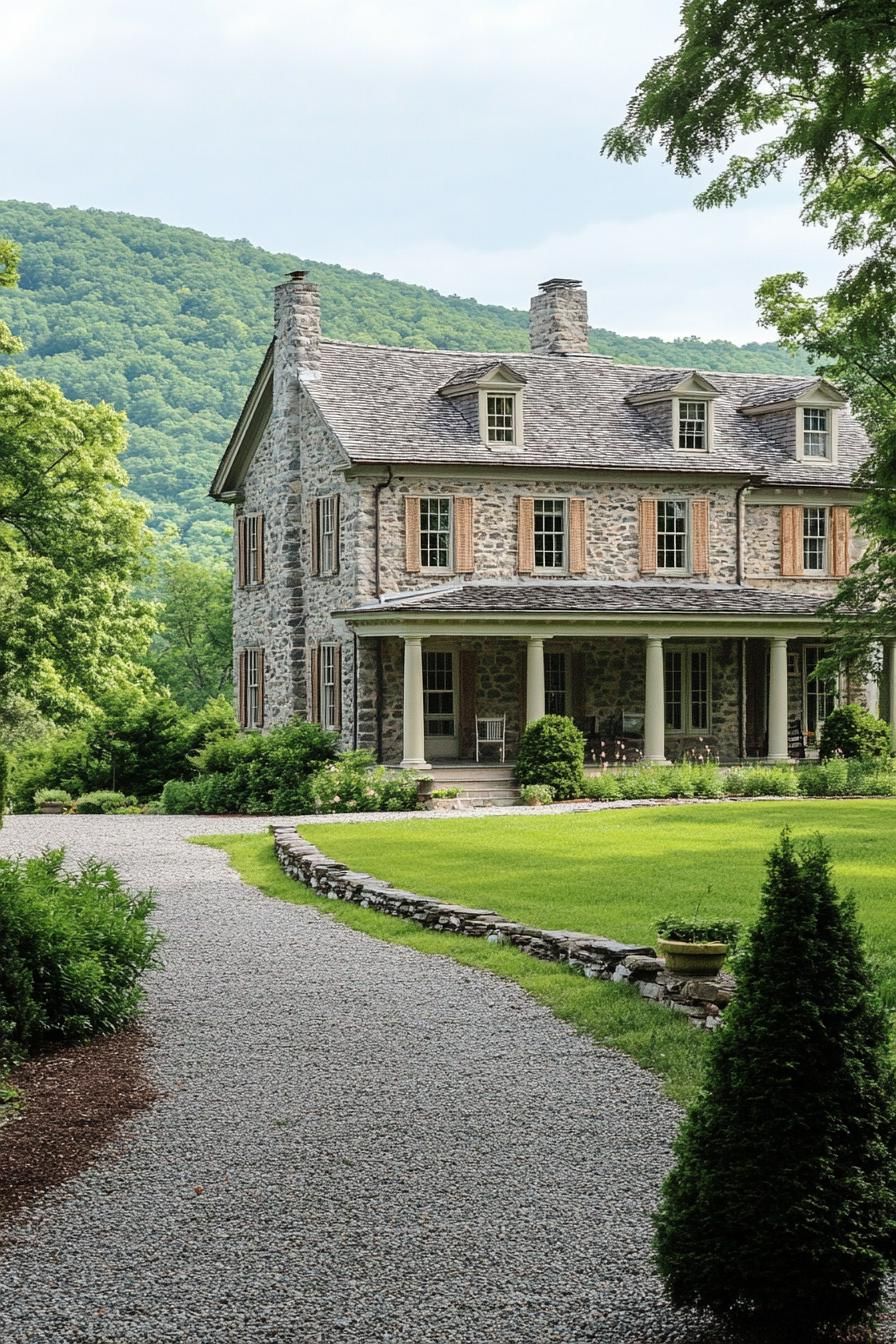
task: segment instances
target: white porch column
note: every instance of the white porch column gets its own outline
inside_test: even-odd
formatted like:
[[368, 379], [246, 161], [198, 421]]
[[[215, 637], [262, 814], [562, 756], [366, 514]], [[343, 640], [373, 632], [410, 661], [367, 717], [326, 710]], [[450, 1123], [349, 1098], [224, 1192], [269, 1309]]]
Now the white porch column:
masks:
[[896, 752], [896, 640], [890, 640], [887, 647], [888, 660], [888, 717], [890, 728], [891, 751]]
[[537, 638], [528, 638], [527, 645], [526, 685], [526, 723], [530, 723], [544, 716], [545, 712], [544, 641]]
[[422, 641], [421, 637], [404, 637], [403, 734], [403, 753], [402, 768], [411, 769], [429, 768], [424, 752], [424, 719]]
[[787, 639], [776, 637], [770, 640], [770, 662], [768, 720], [768, 759], [772, 761], [785, 761], [789, 759], [788, 744]]
[[644, 760], [652, 762], [665, 762], [665, 701], [663, 640], [656, 637], [648, 637], [646, 641], [646, 677], [644, 735]]

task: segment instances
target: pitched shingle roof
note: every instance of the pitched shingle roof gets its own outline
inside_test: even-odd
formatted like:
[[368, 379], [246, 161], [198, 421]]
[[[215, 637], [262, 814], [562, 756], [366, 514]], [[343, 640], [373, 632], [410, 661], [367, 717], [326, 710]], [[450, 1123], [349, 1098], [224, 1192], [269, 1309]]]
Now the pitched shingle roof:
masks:
[[825, 598], [816, 594], [796, 593], [734, 585], [720, 585], [673, 582], [601, 583], [555, 581], [543, 584], [528, 582], [447, 586], [437, 592], [410, 593], [391, 600], [358, 608], [356, 613], [375, 612], [382, 616], [390, 612], [507, 614], [570, 613], [592, 614], [673, 615], [814, 616]]
[[761, 476], [773, 484], [813, 484], [846, 485], [869, 450], [863, 431], [845, 411], [841, 417], [838, 464], [802, 461], [764, 432], [762, 416], [746, 416], [737, 409], [770, 394], [779, 400], [799, 394], [808, 380], [714, 372], [709, 375], [720, 393], [715, 402], [716, 441], [710, 453], [684, 453], [663, 438], [651, 418], [625, 398], [652, 377], [678, 382], [693, 373], [692, 369], [667, 370], [615, 364], [606, 357], [585, 355], [549, 356], [513, 353], [513, 367], [528, 380], [524, 395], [525, 445], [521, 448], [482, 444], [477, 429], [450, 398], [439, 395], [439, 389], [457, 375], [503, 361], [502, 356], [408, 349], [322, 341], [320, 379], [306, 385], [353, 463], [500, 465], [638, 471], [708, 471]]
[[493, 359], [487, 362], [465, 367], [453, 374], [443, 386], [443, 390], [458, 386], [464, 386], [477, 382], [498, 368], [504, 368], [509, 373], [517, 377], [519, 381], [526, 382], [525, 377], [505, 360]]

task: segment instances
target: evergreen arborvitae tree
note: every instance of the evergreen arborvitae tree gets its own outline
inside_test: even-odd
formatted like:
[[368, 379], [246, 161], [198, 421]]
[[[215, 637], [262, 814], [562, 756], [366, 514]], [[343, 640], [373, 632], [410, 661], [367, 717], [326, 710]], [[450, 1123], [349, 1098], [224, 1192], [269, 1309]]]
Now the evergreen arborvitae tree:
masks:
[[820, 835], [797, 853], [787, 829], [770, 855], [760, 916], [738, 965], [738, 993], [712, 1046], [703, 1093], [683, 1123], [676, 1145], [676, 1164], [665, 1182], [656, 1222], [655, 1259], [674, 1303], [707, 1307], [720, 1314], [745, 1313], [771, 1336], [781, 1330], [797, 1339], [854, 1337], [875, 1320], [884, 1279], [896, 1252], [896, 1098], [887, 1019], [873, 987], [852, 898], [839, 898], [831, 878], [829, 849]]

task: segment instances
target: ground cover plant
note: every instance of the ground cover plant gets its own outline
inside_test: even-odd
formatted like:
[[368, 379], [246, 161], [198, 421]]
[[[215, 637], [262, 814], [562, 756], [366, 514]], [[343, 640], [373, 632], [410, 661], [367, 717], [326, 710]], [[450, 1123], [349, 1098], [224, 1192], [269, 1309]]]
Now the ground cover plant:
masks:
[[[313, 908], [354, 929], [387, 942], [403, 945], [425, 954], [448, 956], [459, 962], [516, 981], [539, 1002], [602, 1045], [622, 1051], [663, 1079], [667, 1094], [683, 1104], [693, 1099], [699, 1089], [708, 1033], [695, 1031], [678, 1013], [659, 1011], [628, 986], [589, 980], [558, 964], [539, 961], [512, 947], [491, 945], [485, 940], [421, 929], [415, 922], [320, 897], [284, 873], [275, 857], [270, 836], [260, 835], [200, 837], [193, 842], [223, 850], [240, 877], [269, 896]], [[426, 840], [444, 823], [419, 823], [416, 842], [420, 848], [420, 825], [424, 825]], [[352, 828], [327, 826], [327, 834]]]
[[818, 835], [799, 852], [786, 830], [769, 858], [760, 915], [738, 964], [738, 993], [708, 1051], [705, 1088], [678, 1134], [675, 1165], [665, 1182], [656, 1224], [656, 1261], [674, 1303], [741, 1315], [780, 1338], [855, 1339], [873, 1324], [896, 1247], [896, 1094], [889, 1026], [866, 963], [853, 901], [839, 897], [832, 880], [829, 849]]
[[786, 821], [800, 838], [821, 830], [831, 841], [837, 883], [856, 892], [860, 914], [888, 1006], [896, 1007], [896, 841], [896, 800], [782, 801], [550, 815], [521, 810], [518, 815], [454, 820], [375, 822], [339, 827], [313, 823], [302, 826], [302, 834], [329, 856], [402, 887], [446, 901], [494, 909], [507, 916], [539, 927], [575, 929], [634, 942], [653, 944], [656, 919], [673, 907], [688, 913], [699, 903], [701, 918], [739, 919], [748, 927], [756, 916], [766, 854]]
[[139, 978], [155, 963], [160, 936], [147, 925], [154, 903], [150, 893], [129, 894], [112, 867], [88, 859], [74, 872], [63, 871], [64, 851], [47, 851], [37, 859], [0, 859], [0, 1062], [9, 1063], [21, 1053], [55, 1043], [72, 1042], [118, 1029], [133, 1016], [143, 996]]

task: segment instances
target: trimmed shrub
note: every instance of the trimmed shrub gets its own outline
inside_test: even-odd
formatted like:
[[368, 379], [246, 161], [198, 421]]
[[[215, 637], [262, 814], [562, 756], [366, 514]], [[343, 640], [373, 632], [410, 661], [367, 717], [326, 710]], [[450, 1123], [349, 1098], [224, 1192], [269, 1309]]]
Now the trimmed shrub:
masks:
[[584, 795], [584, 738], [570, 718], [557, 715], [546, 715], [526, 726], [522, 735], [516, 765], [516, 776], [520, 785], [542, 784], [551, 786], [557, 800], [579, 797]]
[[896, 1247], [896, 1095], [887, 1019], [872, 983], [851, 898], [839, 898], [831, 878], [829, 850], [819, 836], [798, 854], [786, 830], [770, 856], [759, 919], [738, 962], [738, 991], [722, 1029], [711, 1038], [704, 1092], [685, 1120], [675, 1144], [675, 1166], [664, 1183], [656, 1225], [655, 1249], [658, 1266], [674, 1304], [703, 1306], [719, 1314], [748, 1313], [756, 1326], [797, 1339], [838, 1336], [873, 1322]]
[[59, 849], [30, 860], [0, 860], [0, 1057], [8, 1061], [21, 1052], [54, 1042], [80, 1040], [98, 1032], [114, 1032], [132, 1017], [143, 995], [138, 978], [156, 963], [160, 935], [147, 926], [153, 903], [150, 893], [132, 894], [125, 889], [114, 869], [89, 859], [74, 873], [63, 872], [64, 852]]
[[836, 756], [874, 761], [884, 761], [890, 754], [890, 730], [888, 724], [861, 706], [854, 704], [845, 704], [834, 709], [823, 722], [819, 746], [819, 755], [823, 761]]
[[550, 785], [532, 784], [534, 785], [523, 785], [520, 789], [521, 803], [528, 805], [546, 805], [554, 802], [554, 792]]
[[417, 778], [413, 773], [393, 771], [373, 764], [368, 752], [349, 752], [339, 761], [325, 766], [314, 775], [310, 782], [311, 812], [338, 813], [384, 811], [412, 811], [418, 808]]
[[622, 797], [619, 778], [611, 772], [602, 770], [600, 774], [586, 775], [582, 794], [591, 801], [619, 801]]
[[787, 796], [798, 796], [799, 789], [797, 773], [791, 766], [760, 766], [730, 769], [724, 776], [723, 785], [724, 792], [736, 797]]
[[130, 800], [123, 793], [107, 790], [100, 790], [81, 795], [75, 802], [74, 807], [76, 812], [82, 814], [109, 814], [126, 807], [134, 800]]
[[194, 814], [205, 810], [199, 805], [197, 781], [170, 780], [165, 785], [162, 791], [160, 803], [160, 812], [173, 815]]

